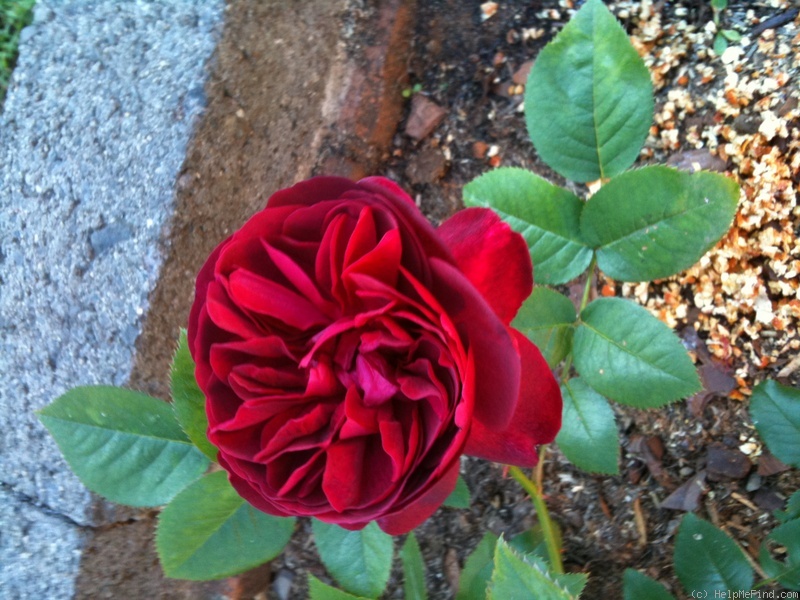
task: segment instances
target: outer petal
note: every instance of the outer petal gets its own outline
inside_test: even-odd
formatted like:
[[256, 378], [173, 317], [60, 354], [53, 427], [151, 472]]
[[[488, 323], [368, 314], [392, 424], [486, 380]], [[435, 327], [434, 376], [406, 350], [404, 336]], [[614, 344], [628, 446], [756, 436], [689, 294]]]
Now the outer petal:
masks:
[[507, 325], [512, 321], [523, 302], [531, 294], [533, 283], [532, 267], [529, 251], [523, 237], [515, 232], [492, 211], [485, 208], [468, 208], [457, 213], [438, 228], [437, 233], [453, 254], [460, 269], [481, 293], [501, 320]]
[[347, 192], [358, 188], [357, 184], [347, 178], [328, 176], [318, 176], [298, 183], [290, 187], [274, 193], [267, 201], [267, 207], [271, 208], [292, 205], [302, 205], [309, 206], [325, 200], [333, 200], [341, 198]]
[[444, 473], [434, 485], [421, 496], [398, 512], [377, 519], [378, 526], [385, 532], [391, 535], [399, 535], [407, 533], [428, 519], [443, 503], [455, 488], [459, 471], [460, 461], [456, 460], [450, 469]]
[[200, 317], [202, 310], [206, 303], [206, 299], [208, 286], [214, 279], [214, 273], [218, 256], [231, 238], [228, 238], [216, 247], [206, 261], [200, 271], [196, 279], [195, 296], [190, 312], [188, 323], [187, 339], [190, 352], [196, 363], [200, 349], [195, 349], [195, 339], [197, 336]]
[[480, 294], [457, 268], [441, 260], [431, 259], [431, 267], [434, 274], [434, 294], [468, 342], [475, 367], [475, 395], [474, 418], [493, 430], [504, 430], [512, 420], [520, 393], [520, 366], [519, 357], [510, 333]]
[[516, 411], [509, 427], [503, 431], [495, 431], [488, 428], [479, 419], [474, 419], [465, 450], [465, 454], [498, 462], [523, 467], [530, 467], [536, 465], [538, 458], [535, 446], [553, 441], [561, 426], [562, 400], [559, 386], [550, 369], [540, 352], [525, 336], [515, 330], [511, 330], [519, 346], [522, 368], [522, 385]]
[[380, 189], [383, 196], [393, 197], [407, 203], [416, 208], [414, 200], [395, 182], [386, 178], [378, 176], [363, 178], [358, 182], [359, 186], [374, 190]]
[[290, 516], [289, 513], [283, 511], [274, 504], [266, 499], [250, 482], [233, 472], [225, 460], [223, 454], [219, 453], [219, 460], [220, 464], [228, 473], [228, 478], [230, 483], [237, 493], [249, 503], [259, 510], [268, 514], [281, 517]]

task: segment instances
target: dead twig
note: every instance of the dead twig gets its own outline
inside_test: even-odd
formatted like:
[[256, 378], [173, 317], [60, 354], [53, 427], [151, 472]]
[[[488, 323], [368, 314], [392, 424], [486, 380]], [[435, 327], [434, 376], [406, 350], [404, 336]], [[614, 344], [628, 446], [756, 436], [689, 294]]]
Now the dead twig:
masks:
[[800, 366], [800, 355], [798, 355], [787, 364], [777, 375], [778, 378], [787, 377], [796, 371]]
[[633, 507], [636, 527], [639, 534], [639, 547], [642, 548], [647, 545], [647, 530], [645, 518], [641, 506], [639, 497], [637, 496], [633, 502]]
[[751, 33], [755, 38], [768, 29], [773, 29], [781, 26], [795, 19], [800, 9], [794, 8], [765, 20], [752, 28]]

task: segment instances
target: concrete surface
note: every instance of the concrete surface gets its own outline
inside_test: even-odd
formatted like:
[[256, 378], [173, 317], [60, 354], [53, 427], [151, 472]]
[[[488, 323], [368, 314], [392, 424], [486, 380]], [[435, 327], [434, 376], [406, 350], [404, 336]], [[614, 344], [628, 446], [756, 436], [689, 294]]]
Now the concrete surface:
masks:
[[93, 498], [69, 471], [54, 443], [32, 413], [74, 385], [128, 382], [134, 348], [162, 262], [160, 247], [174, 209], [174, 184], [195, 124], [205, 104], [206, 67], [222, 25], [223, 0], [102, 1], [74, 0], [39, 0], [33, 25], [23, 31], [19, 59], [0, 119], [0, 377], [0, 598], [69, 598], [72, 594], [84, 528], [113, 521], [116, 510], [106, 505], [99, 510]]

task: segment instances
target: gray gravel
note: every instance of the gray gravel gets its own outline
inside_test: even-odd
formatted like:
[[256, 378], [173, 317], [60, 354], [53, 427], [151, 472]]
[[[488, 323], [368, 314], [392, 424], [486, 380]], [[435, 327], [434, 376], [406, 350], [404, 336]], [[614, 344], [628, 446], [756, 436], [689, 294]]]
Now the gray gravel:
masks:
[[[36, 8], [34, 24], [23, 31], [19, 60], [0, 119], [0, 428], [0, 597], [68, 598], [80, 546], [80, 526], [101, 524], [92, 508], [93, 499], [67, 468], [56, 446], [32, 413], [74, 385], [102, 383], [125, 384], [130, 375], [133, 350], [163, 258], [158, 245], [167, 232], [174, 205], [174, 185], [194, 126], [204, 106], [205, 67], [221, 29], [224, 0], [103, 1], [41, 0]], [[100, 519], [113, 518], [113, 510], [104, 510]]]

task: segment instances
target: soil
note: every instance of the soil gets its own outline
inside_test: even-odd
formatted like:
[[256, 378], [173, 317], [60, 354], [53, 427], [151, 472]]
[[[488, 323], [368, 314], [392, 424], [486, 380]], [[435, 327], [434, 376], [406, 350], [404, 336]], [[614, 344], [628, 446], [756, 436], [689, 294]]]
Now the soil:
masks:
[[[460, 208], [464, 184], [495, 166], [521, 166], [585, 196], [587, 187], [566, 182], [539, 160], [525, 130], [519, 71], [569, 19], [573, 2], [504, 0], [488, 19], [479, 1], [433, 0], [418, 3], [362, 1], [316, 2], [312, 11], [299, 2], [281, 2], [280, 11], [294, 11], [283, 30], [274, 31], [276, 4], [239, 0], [230, 2], [225, 34], [216, 54], [214, 75], [207, 89], [209, 104], [177, 184], [178, 216], [164, 244], [168, 259], [139, 348], [134, 386], [166, 398], [166, 373], [176, 333], [188, 314], [194, 275], [212, 248], [262, 206], [268, 194], [314, 173], [333, 172], [357, 176], [369, 172], [390, 176], [410, 192], [433, 223], [438, 224]], [[698, 307], [697, 290], [686, 276], [638, 289], [599, 277], [592, 293], [633, 296], [673, 326], [698, 361], [709, 393], [653, 412], [615, 406], [623, 449], [620, 476], [592, 476], [572, 466], [554, 446], [547, 451], [541, 476], [551, 512], [563, 532], [565, 568], [590, 575], [584, 598], [620, 597], [623, 570], [635, 567], [665, 584], [677, 598], [685, 598], [672, 568], [673, 535], [685, 510], [693, 510], [729, 532], [752, 556], [775, 523], [771, 515], [800, 484], [798, 472], [773, 467], [747, 416], [747, 394], [756, 381], [775, 376], [790, 362], [797, 321], [791, 314], [774, 335], [727, 336], [729, 355], [720, 355], [720, 326], [730, 334], [732, 322], [712, 319]], [[705, 0], [609, 3], [647, 58], [656, 84], [656, 124], [638, 163], [701, 160], [746, 184], [745, 158], [730, 151], [737, 141], [719, 128], [759, 116], [752, 110], [765, 94], [731, 115], [718, 103], [728, 89], [724, 63], [705, 51], [714, 36], [704, 31], [712, 17]], [[473, 498], [469, 510], [441, 509], [416, 532], [426, 562], [429, 598], [452, 598], [460, 569], [487, 530], [510, 538], [534, 525], [531, 505], [520, 488], [499, 466], [467, 458], [462, 470]], [[301, 520], [290, 546], [237, 597], [305, 598], [307, 573], [331, 582], [314, 549], [309, 523]], [[748, 2], [731, 0], [725, 23], [747, 35], [757, 22], [788, 11], [789, 1]], [[413, 89], [445, 110], [443, 121], [421, 140], [405, 134], [412, 104], [400, 92]], [[797, 186], [797, 113], [792, 107], [783, 113], [788, 135], [761, 142], [779, 148], [778, 159], [789, 165], [789, 192]], [[355, 97], [344, 81], [355, 73], [381, 74], [382, 100], [367, 102], [356, 94], [355, 109], [345, 103], [331, 109], [333, 98]], [[209, 591], [177, 586], [153, 574], [148, 597], [197, 597]], [[798, 62], [787, 58], [789, 81], [774, 91], [774, 109], [796, 97]], [[677, 509], [664, 508], [661, 503], [693, 477], [701, 482], [703, 493], [694, 501], [670, 497]], [[797, 25], [790, 22], [765, 33], [797, 54]], [[87, 563], [81, 597], [98, 597], [103, 567]], [[342, 132], [341, 123], [356, 125], [365, 112], [379, 125], [356, 136]], [[402, 598], [402, 575], [396, 567], [385, 598]], [[153, 515], [141, 515], [148, 527], [129, 534], [147, 542]], [[390, 59], [380, 61], [380, 41], [392, 37]], [[691, 111], [669, 105], [688, 94], [695, 108]], [[769, 287], [769, 298], [777, 308], [786, 299]], [[677, 62], [668, 64], [662, 49], [672, 45]], [[767, 62], [766, 51], [749, 56], [750, 63]], [[788, 210], [791, 231], [798, 225], [793, 203]], [[733, 324], [753, 317], [742, 307]], [[782, 382], [797, 384], [795, 374], [782, 373]], [[701, 33], [687, 43], [686, 26]], [[710, 68], [711, 79], [703, 84], [702, 68]], [[694, 278], [715, 270], [707, 264]], [[88, 557], [107, 554], [103, 545]], [[733, 303], [733, 296], [720, 295], [722, 303]], [[310, 31], [319, 39], [304, 43]], [[388, 17], [400, 14], [400, 25]]]

